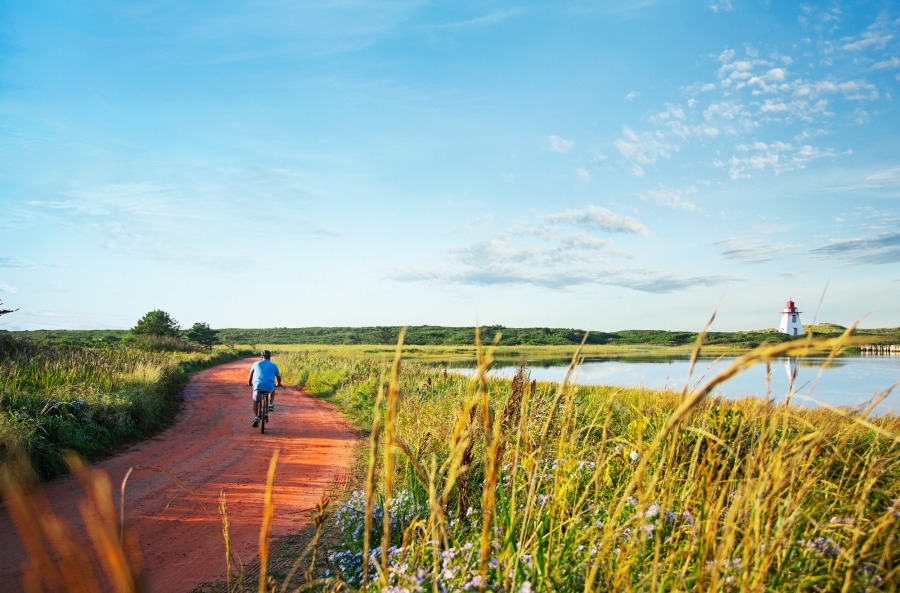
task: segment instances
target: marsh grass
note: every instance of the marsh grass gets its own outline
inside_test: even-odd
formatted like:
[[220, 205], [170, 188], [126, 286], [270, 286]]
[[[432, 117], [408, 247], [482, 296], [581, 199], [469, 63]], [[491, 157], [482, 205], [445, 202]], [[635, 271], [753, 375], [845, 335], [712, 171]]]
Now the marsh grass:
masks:
[[[898, 589], [898, 559], [900, 417], [870, 415], [888, 391], [877, 395], [865, 410], [802, 408], [765, 399], [723, 400], [709, 396], [715, 386], [753, 364], [767, 364], [778, 356], [837, 355], [854, 341], [849, 332], [839, 338], [797, 341], [752, 351], [698, 388], [673, 392], [530, 382], [525, 365], [513, 381], [491, 380], [492, 349], [477, 347], [477, 372], [471, 377], [449, 374], [424, 365], [402, 364], [399, 346], [389, 370], [381, 359], [357, 359], [317, 354], [283, 354], [277, 359], [288, 382], [300, 381], [320, 396], [333, 400], [370, 434], [370, 465], [364, 491], [353, 496], [335, 514], [344, 538], [328, 556], [329, 571], [316, 579], [313, 559], [298, 590], [439, 591], [815, 591], [888, 591]], [[269, 500], [261, 511], [260, 555], [268, 554], [267, 519], [276, 511]], [[257, 591], [272, 591], [277, 585], [263, 559]], [[45, 549], [38, 546], [28, 552], [38, 560]]]
[[180, 405], [178, 394], [189, 372], [238, 358], [249, 353], [218, 350], [211, 353], [149, 352], [126, 348], [101, 348], [38, 346], [28, 344], [3, 343], [0, 348], [0, 465], [10, 459], [15, 451], [24, 450], [38, 477], [44, 481], [68, 471], [62, 451], [70, 450], [91, 461], [115, 452], [124, 444], [149, 435], [169, 425]]
[[[801, 340], [754, 349], [699, 387], [682, 393], [530, 382], [524, 367], [514, 381], [490, 380], [491, 350], [478, 348], [478, 371], [471, 377], [448, 374], [423, 365], [407, 364], [386, 376], [384, 361], [312, 353], [282, 354], [278, 361], [289, 382], [300, 377], [317, 395], [334, 400], [361, 427], [371, 427], [371, 466], [365, 494], [356, 499], [365, 528], [347, 534], [383, 544], [371, 551], [364, 541], [344, 541], [343, 550], [355, 549], [367, 558], [356, 573], [342, 550], [332, 556], [336, 579], [367, 590], [449, 591], [460, 590], [551, 591], [686, 590], [894, 590], [898, 583], [899, 418], [869, 415], [877, 400], [866, 410], [806, 408], [754, 398], [732, 401], [710, 397], [715, 386], [754, 364], [768, 364], [779, 356], [837, 355], [855, 342], [850, 331], [838, 338]], [[379, 529], [372, 515], [379, 514], [386, 525], [396, 493], [413, 502], [416, 510], [400, 530]], [[394, 403], [378, 393], [399, 394]]]

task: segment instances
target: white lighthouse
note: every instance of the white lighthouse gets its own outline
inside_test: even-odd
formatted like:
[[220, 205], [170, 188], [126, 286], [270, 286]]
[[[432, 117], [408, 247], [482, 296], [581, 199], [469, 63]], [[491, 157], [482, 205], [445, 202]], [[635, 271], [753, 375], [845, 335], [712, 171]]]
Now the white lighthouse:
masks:
[[804, 335], [804, 330], [800, 318], [800, 312], [797, 308], [793, 300], [788, 299], [785, 307], [782, 311], [782, 316], [779, 328], [779, 332], [791, 335]]

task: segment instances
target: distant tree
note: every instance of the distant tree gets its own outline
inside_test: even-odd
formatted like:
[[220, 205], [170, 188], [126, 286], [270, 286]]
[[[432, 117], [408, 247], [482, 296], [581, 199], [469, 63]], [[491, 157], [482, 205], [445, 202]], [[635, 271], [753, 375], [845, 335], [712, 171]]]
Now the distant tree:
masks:
[[228, 348], [234, 350], [236, 346], [237, 342], [236, 337], [232, 334], [226, 334], [224, 337], [224, 342]]
[[394, 336], [394, 332], [388, 327], [378, 327], [376, 331], [376, 339], [378, 344], [390, 344], [397, 340]]
[[217, 330], [211, 329], [208, 323], [199, 322], [193, 324], [193, 326], [187, 331], [186, 336], [190, 340], [206, 347], [211, 350], [213, 345], [220, 343]]
[[165, 337], [178, 338], [180, 335], [180, 327], [177, 321], [170, 316], [167, 312], [157, 309], [149, 312], [142, 317], [131, 331], [134, 335], [144, 335], [156, 337]]
[[18, 309], [13, 310], [3, 309], [2, 306], [2, 301], [0, 301], [0, 316], [17, 311]]

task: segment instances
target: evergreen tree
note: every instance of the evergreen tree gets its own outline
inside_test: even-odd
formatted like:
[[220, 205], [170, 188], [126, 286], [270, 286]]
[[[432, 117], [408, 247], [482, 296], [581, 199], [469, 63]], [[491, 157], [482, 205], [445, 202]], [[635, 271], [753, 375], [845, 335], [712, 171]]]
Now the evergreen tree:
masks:
[[167, 312], [157, 309], [147, 313], [138, 321], [136, 326], [131, 330], [132, 334], [139, 335], [144, 335], [156, 337], [167, 337], [178, 338], [180, 334], [180, 327], [177, 321], [170, 316]]
[[199, 322], [193, 324], [186, 334], [189, 340], [190, 340], [206, 347], [211, 350], [213, 345], [220, 343], [217, 330], [211, 329], [208, 323]]

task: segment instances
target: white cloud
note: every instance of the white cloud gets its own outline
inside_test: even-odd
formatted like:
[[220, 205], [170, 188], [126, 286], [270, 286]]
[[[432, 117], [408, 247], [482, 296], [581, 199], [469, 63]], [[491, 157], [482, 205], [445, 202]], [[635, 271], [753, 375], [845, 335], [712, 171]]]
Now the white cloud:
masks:
[[546, 215], [545, 219], [552, 222], [579, 226], [612, 232], [620, 232], [641, 235], [648, 235], [647, 228], [638, 220], [629, 216], [616, 214], [601, 206], [588, 205], [585, 209], [581, 210], [568, 209], [564, 212]]
[[671, 148], [657, 140], [652, 133], [646, 132], [639, 135], [627, 126], [623, 126], [622, 133], [625, 139], [617, 139], [615, 143], [616, 148], [623, 156], [633, 159], [642, 164], [650, 164], [655, 162], [658, 156], [669, 156]]
[[870, 175], [865, 178], [865, 183], [873, 186], [900, 185], [900, 167], [894, 168]]
[[832, 150], [823, 151], [808, 144], [796, 147], [789, 143], [778, 142], [770, 143], [757, 142], [750, 145], [743, 144], [735, 146], [737, 150], [744, 152], [757, 151], [757, 153], [746, 157], [732, 156], [729, 160], [723, 161], [718, 159], [713, 161], [713, 165], [722, 168], [727, 168], [731, 179], [749, 178], [754, 170], [761, 171], [770, 168], [776, 175], [782, 172], [805, 168], [806, 164], [815, 159], [837, 156]]
[[586, 169], [582, 168], [578, 168], [576, 172], [580, 180], [584, 182], [590, 182], [592, 179], [590, 173]]
[[735, 51], [731, 49], [725, 49], [717, 58], [717, 60], [722, 63], [726, 63], [732, 60], [735, 55]]
[[502, 173], [501, 176], [503, 180], [507, 183], [512, 183], [515, 181], [516, 175], [512, 173]]
[[631, 101], [635, 99], [638, 95], [638, 93], [634, 91], [632, 91], [626, 95], [626, 100]]
[[853, 80], [838, 82], [831, 80], [824, 80], [812, 82], [806, 82], [799, 80], [792, 85], [794, 90], [793, 96], [798, 97], [804, 97], [815, 98], [822, 94], [837, 93], [843, 93], [846, 99], [866, 99], [873, 100], [878, 98], [878, 92], [876, 87], [872, 84], [862, 80]]
[[638, 178], [645, 176], [645, 172], [643, 168], [639, 165], [635, 164], [629, 174], [631, 176]]
[[900, 58], [894, 56], [889, 59], [877, 62], [870, 67], [870, 70], [878, 70], [890, 68], [895, 68], [900, 67]]
[[14, 287], [7, 284], [0, 283], [0, 292], [12, 293], [16, 293], [17, 289]]
[[670, 189], [661, 186], [659, 189], [652, 189], [646, 190], [646, 196], [643, 194], [635, 194], [642, 200], [652, 199], [657, 204], [675, 208], [680, 208], [693, 210], [697, 210], [696, 205], [681, 198], [686, 195], [696, 194], [698, 191], [695, 185], [685, 189]]
[[868, 175], [862, 181], [847, 186], [826, 188], [831, 191], [843, 191], [865, 189], [875, 189], [888, 188], [896, 186], [900, 186], [900, 167], [896, 167]]
[[782, 243], [765, 243], [737, 238], [731, 238], [714, 243], [723, 258], [747, 264], [757, 264], [775, 260], [794, 250], [795, 246]]
[[550, 150], [556, 152], [563, 154], [568, 153], [574, 145], [573, 141], [566, 140], [555, 135], [550, 135], [547, 139]]
[[718, 0], [709, 4], [709, 9], [715, 12], [721, 11], [728, 12], [733, 10], [733, 6], [731, 0]]
[[871, 31], [868, 31], [863, 34], [862, 38], [856, 41], [848, 43], [842, 46], [843, 49], [849, 51], [857, 51], [862, 50], [870, 46], [875, 45], [883, 49], [888, 41], [894, 38], [893, 34], [879, 35]]

